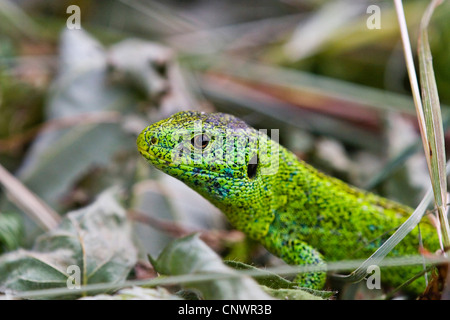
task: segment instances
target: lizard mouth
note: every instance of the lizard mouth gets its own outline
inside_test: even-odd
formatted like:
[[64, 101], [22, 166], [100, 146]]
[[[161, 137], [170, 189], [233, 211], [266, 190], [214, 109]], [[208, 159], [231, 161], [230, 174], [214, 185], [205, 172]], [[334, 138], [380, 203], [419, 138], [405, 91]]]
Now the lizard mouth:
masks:
[[155, 148], [147, 148], [140, 146], [138, 146], [138, 150], [142, 156], [146, 159], [151, 163], [155, 165], [163, 165], [167, 166], [171, 165], [171, 162], [166, 159], [162, 158], [157, 155], [161, 153], [157, 151], [159, 150], [151, 150]]
[[153, 160], [156, 159], [156, 158], [153, 153], [148, 152], [148, 149], [146, 149], [140, 146], [138, 146], [138, 150], [143, 157], [149, 160]]

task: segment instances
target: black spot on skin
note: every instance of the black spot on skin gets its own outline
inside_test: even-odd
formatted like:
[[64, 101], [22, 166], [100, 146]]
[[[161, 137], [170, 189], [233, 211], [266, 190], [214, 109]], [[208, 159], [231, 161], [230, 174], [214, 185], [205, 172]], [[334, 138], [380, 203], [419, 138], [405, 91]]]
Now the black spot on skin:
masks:
[[192, 168], [192, 172], [195, 174], [201, 173], [202, 171], [202, 169], [197, 167], [193, 167], [195, 168]]

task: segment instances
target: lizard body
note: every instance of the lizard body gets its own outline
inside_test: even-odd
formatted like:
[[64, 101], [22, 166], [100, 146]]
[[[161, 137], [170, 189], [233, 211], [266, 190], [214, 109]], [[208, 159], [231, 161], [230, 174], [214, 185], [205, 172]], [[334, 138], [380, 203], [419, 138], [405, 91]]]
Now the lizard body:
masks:
[[[217, 207], [226, 215], [232, 225], [263, 245], [271, 252], [290, 264], [326, 265], [326, 261], [367, 258], [399, 227], [412, 212], [411, 208], [371, 193], [360, 190], [337, 179], [326, 175], [299, 159], [291, 152], [241, 120], [228, 114], [216, 113], [211, 114], [190, 111], [179, 113], [145, 128], [137, 139], [138, 150], [155, 167], [180, 180], [195, 190]], [[383, 269], [380, 279], [394, 286], [400, 285], [420, 271], [421, 267]], [[391, 252], [390, 256], [414, 255], [418, 253], [419, 242], [418, 229], [414, 228]], [[298, 280], [303, 287], [319, 289], [323, 287], [326, 279], [326, 272], [312, 272], [299, 275]], [[434, 250], [438, 249], [438, 241], [435, 229], [425, 221], [420, 225], [425, 247]], [[424, 289], [424, 282], [422, 278], [409, 286], [411, 291], [419, 292]]]

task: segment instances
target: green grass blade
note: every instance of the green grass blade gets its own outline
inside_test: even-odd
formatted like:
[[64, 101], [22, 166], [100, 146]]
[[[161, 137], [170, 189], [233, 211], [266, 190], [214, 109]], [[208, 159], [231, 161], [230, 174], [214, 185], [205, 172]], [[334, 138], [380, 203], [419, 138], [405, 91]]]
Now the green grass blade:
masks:
[[426, 155], [428, 157], [430, 174], [439, 218], [442, 241], [444, 248], [450, 248], [450, 232], [446, 213], [447, 191], [445, 168], [445, 153], [444, 134], [439, 99], [433, 68], [431, 52], [428, 39], [428, 25], [434, 10], [443, 0], [433, 0], [427, 8], [422, 18], [420, 26], [420, 32], [418, 40], [418, 50], [420, 74], [420, 79], [422, 95], [422, 100], [428, 140], [428, 146], [424, 146], [429, 149]]

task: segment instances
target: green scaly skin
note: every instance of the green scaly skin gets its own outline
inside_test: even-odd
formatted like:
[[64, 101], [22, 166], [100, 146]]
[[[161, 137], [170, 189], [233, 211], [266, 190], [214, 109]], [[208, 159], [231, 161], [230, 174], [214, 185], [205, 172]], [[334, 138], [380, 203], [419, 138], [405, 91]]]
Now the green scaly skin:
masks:
[[[180, 180], [199, 193], [222, 211], [233, 225], [251, 238], [259, 242], [275, 255], [290, 264], [325, 265], [325, 261], [368, 258], [405, 220], [413, 212], [411, 208], [358, 189], [318, 171], [260, 132], [252, 128], [236, 117], [220, 113], [181, 112], [145, 128], [137, 140], [138, 149], [148, 162], [164, 172]], [[388, 268], [381, 270], [381, 280], [393, 286], [401, 285], [422, 269], [418, 267]], [[390, 256], [418, 255], [419, 241], [418, 228], [414, 228], [391, 252]], [[298, 280], [301, 286], [317, 289], [323, 288], [326, 278], [326, 272], [313, 272], [299, 275]], [[433, 252], [439, 248], [436, 230], [425, 220], [420, 230], [424, 243], [424, 247]], [[422, 292], [425, 287], [423, 277], [409, 285], [408, 290], [417, 293]], [[202, 144], [201, 137], [209, 137], [209, 142]], [[257, 165], [249, 166], [257, 158]], [[267, 149], [262, 149], [262, 145], [267, 145]]]

